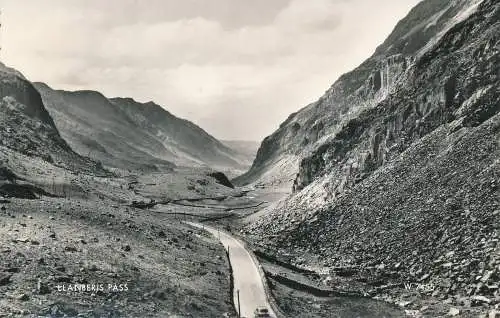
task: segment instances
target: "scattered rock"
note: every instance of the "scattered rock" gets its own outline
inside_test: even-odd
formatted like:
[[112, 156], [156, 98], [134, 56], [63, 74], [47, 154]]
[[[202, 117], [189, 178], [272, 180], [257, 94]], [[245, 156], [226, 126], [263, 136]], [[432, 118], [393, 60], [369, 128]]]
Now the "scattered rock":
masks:
[[98, 267], [94, 264], [90, 265], [88, 269], [90, 270], [88, 271], [94, 271], [92, 272], [98, 271]]
[[131, 201], [133, 202], [129, 205], [134, 208], [145, 209], [149, 209], [154, 207], [157, 203], [155, 200], [152, 200], [148, 203], [147, 203], [143, 201]]
[[60, 282], [66, 283], [70, 283], [73, 282], [73, 278], [70, 276], [57, 276], [56, 278], [55, 276], [55, 281]]
[[60, 272], [66, 272], [66, 268], [63, 266], [56, 266], [55, 269]]
[[493, 273], [493, 271], [486, 271], [481, 279], [481, 282], [486, 283], [489, 281]]
[[167, 298], [167, 293], [163, 290], [159, 289], [152, 291], [152, 296], [155, 298], [162, 300], [166, 300]]
[[10, 283], [11, 281], [12, 274], [2, 273], [0, 273], [0, 286], [4, 286]]
[[455, 308], [452, 307], [452, 309], [451, 307], [448, 313], [448, 316], [457, 316], [461, 314], [459, 313], [461, 313], [459, 309]]
[[408, 305], [412, 304], [412, 301], [401, 301], [397, 303], [397, 305], [403, 308], [408, 307]]
[[39, 279], [37, 285], [37, 289], [39, 294], [43, 295], [51, 293], [51, 291], [47, 284], [43, 282]]
[[490, 299], [484, 296], [480, 295], [474, 295], [472, 298], [472, 300], [479, 304], [488, 304], [492, 301]]
[[18, 267], [10, 267], [8, 268], [4, 271], [11, 273], [18, 273], [20, 272], [20, 268]]
[[488, 315], [488, 318], [499, 318], [500, 316], [500, 311], [498, 310], [493, 309], [493, 310], [490, 311]]

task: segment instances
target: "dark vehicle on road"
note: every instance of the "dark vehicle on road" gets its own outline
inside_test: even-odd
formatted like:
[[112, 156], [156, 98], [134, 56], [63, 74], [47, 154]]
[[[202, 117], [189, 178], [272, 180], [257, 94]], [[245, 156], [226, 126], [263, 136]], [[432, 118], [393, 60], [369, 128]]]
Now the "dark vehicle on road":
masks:
[[270, 318], [269, 310], [267, 308], [263, 307], [259, 307], [255, 309], [254, 314], [254, 318]]

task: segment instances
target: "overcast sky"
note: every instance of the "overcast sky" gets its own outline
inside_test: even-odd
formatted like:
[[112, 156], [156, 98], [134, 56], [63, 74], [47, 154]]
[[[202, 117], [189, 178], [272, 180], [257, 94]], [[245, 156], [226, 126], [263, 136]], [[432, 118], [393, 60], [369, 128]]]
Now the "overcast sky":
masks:
[[0, 0], [2, 11], [2, 44], [1, 61], [19, 70], [32, 81], [43, 81], [54, 88], [70, 90], [87, 89], [97, 90], [109, 97], [131, 97], [142, 102], [153, 100], [176, 115], [193, 121], [218, 138], [225, 139], [259, 140], [273, 132], [288, 115], [320, 97], [323, 93], [341, 74], [354, 68], [370, 55], [418, 0], [64, 0]]

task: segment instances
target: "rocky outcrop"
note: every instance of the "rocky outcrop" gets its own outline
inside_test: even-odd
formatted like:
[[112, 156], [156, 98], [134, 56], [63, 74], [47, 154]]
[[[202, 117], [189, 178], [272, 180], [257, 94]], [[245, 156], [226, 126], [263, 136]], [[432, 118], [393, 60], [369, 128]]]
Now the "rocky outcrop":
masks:
[[463, 127], [476, 127], [499, 111], [497, 92], [495, 88], [498, 84], [498, 71], [494, 65], [498, 65], [498, 37], [494, 34], [497, 30], [494, 25], [486, 24], [479, 25], [479, 18], [472, 18], [452, 29], [443, 37], [434, 50], [429, 51], [417, 60], [404, 80], [391, 87], [394, 92], [380, 102], [376, 107], [367, 109], [346, 123], [331, 140], [323, 144], [301, 162], [299, 172], [295, 181], [295, 190], [301, 190], [316, 178], [326, 173], [335, 174], [338, 186], [332, 186], [332, 192], [342, 192], [346, 185], [350, 186], [362, 180], [387, 162], [397, 157], [408, 147], [440, 126], [447, 124], [452, 125], [455, 131]]
[[214, 178], [216, 181], [218, 183], [224, 186], [234, 189], [234, 186], [227, 177], [224, 173], [220, 172], [212, 172], [208, 174], [209, 176]]
[[[451, 27], [466, 16], [468, 10], [476, 1], [459, 0], [455, 1], [439, 0], [427, 0], [420, 3], [402, 20], [398, 24], [385, 42], [379, 46], [373, 55], [353, 71], [343, 75], [330, 87], [320, 99], [292, 115], [271, 135], [264, 139], [253, 164], [249, 171], [234, 181], [239, 184], [270, 181], [269, 173], [277, 166], [283, 166], [283, 159], [287, 158], [285, 168], [277, 169], [280, 173], [276, 178], [284, 181], [293, 180], [299, 168], [296, 162], [308, 157], [341, 130], [351, 119], [355, 118], [364, 110], [376, 106], [395, 90], [399, 82], [408, 76], [408, 71], [415, 60], [428, 50], [428, 46], [438, 39]], [[288, 173], [281, 173], [284, 169]]]
[[2, 65], [0, 92], [0, 98], [15, 101], [22, 105], [22, 110], [25, 115], [32, 118], [37, 119], [50, 126], [55, 127], [52, 119], [44, 107], [41, 97], [37, 90], [33, 87], [31, 83], [19, 74], [10, 72], [6, 67]]

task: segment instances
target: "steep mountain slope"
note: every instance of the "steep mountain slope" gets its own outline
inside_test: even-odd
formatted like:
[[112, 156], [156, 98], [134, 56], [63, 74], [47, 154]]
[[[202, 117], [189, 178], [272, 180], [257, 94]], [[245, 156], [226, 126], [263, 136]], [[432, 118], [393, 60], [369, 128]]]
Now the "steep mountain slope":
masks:
[[4, 161], [0, 166], [7, 166], [9, 159], [8, 153], [17, 153], [33, 157], [39, 157], [49, 163], [77, 171], [97, 172], [102, 173], [103, 171], [96, 163], [73, 152], [66, 142], [62, 139], [52, 119], [46, 110], [39, 93], [27, 79], [17, 71], [0, 64], [0, 145], [2, 149], [0, 158]]
[[174, 153], [179, 158], [178, 163], [182, 165], [184, 160], [199, 165], [205, 164], [218, 169], [225, 169], [230, 168], [241, 169], [247, 165], [238, 160], [239, 153], [228, 147], [215, 138], [210, 135], [200, 127], [187, 120], [176, 117], [160, 106], [152, 102], [143, 104], [136, 102], [132, 99], [128, 98], [114, 98], [109, 100], [121, 109], [140, 128], [153, 134], [160, 140], [164, 147]]
[[[300, 158], [299, 171], [294, 181], [294, 193], [246, 228], [247, 234], [267, 238], [264, 246], [296, 263], [330, 269], [330, 283], [337, 284], [342, 280], [335, 270], [348, 267], [353, 281], [365, 284], [363, 289], [394, 302], [402, 301], [400, 291], [389, 298], [391, 287], [396, 289], [406, 284], [423, 284], [429, 288], [419, 290], [411, 301], [414, 309], [418, 309], [422, 298], [442, 299], [440, 303], [475, 310], [491, 308], [500, 303], [500, 247], [499, 242], [500, 226], [500, 76], [500, 2], [492, 0], [478, 1], [457, 1], [448, 3], [456, 15], [450, 15], [435, 1], [423, 1], [417, 8], [434, 8], [431, 21], [412, 16], [419, 10], [413, 9], [388, 39], [398, 38], [407, 31], [397, 29], [411, 30], [410, 37], [448, 15], [447, 21], [438, 32], [418, 44], [411, 61], [384, 93], [376, 74], [368, 77], [384, 96], [379, 99], [367, 99], [374, 105], [350, 106], [346, 120], [337, 118], [338, 125], [328, 126], [324, 124], [318, 135], [324, 139], [307, 153], [292, 154]], [[244, 177], [250, 180], [258, 165], [267, 163], [264, 154], [272, 139], [287, 133], [296, 122], [297, 130], [306, 129], [299, 123], [331, 117], [315, 113], [330, 97], [330, 90], [319, 102], [292, 116], [277, 133], [263, 143], [252, 172]], [[340, 102], [360, 96], [370, 86], [362, 85], [345, 98], [333, 97]], [[274, 151], [286, 153], [288, 142], [282, 137], [273, 140], [285, 146]], [[337, 91], [352, 74], [342, 77], [332, 88]], [[391, 50], [396, 46], [385, 42], [376, 52]], [[329, 104], [336, 114], [345, 104]], [[357, 74], [369, 74], [357, 69]]]
[[262, 183], [284, 183], [291, 186], [299, 167], [299, 161], [319, 147], [340, 130], [349, 119], [354, 118], [364, 109], [373, 107], [386, 98], [401, 79], [405, 77], [408, 70], [418, 56], [422, 55], [430, 44], [441, 36], [444, 32], [466, 16], [476, 1], [454, 0], [426, 0], [418, 4], [404, 19], [399, 22], [389, 37], [376, 51], [371, 57], [354, 70], [340, 77], [325, 93], [318, 101], [293, 114], [280, 125], [279, 129], [263, 141], [251, 169], [246, 173], [235, 180], [239, 185], [258, 181]]
[[226, 168], [243, 169], [236, 158], [237, 154], [191, 122], [177, 118], [159, 106], [151, 102], [143, 104], [128, 98], [120, 98], [108, 99], [98, 92], [92, 91], [81, 91], [73, 92], [54, 90], [42, 83], [36, 83], [36, 87], [40, 92], [45, 103], [63, 137], [77, 152], [99, 160], [107, 165], [120, 168], [148, 170], [167, 169], [175, 165], [186, 166], [202, 166], [207, 165], [217, 169], [222, 167]]

